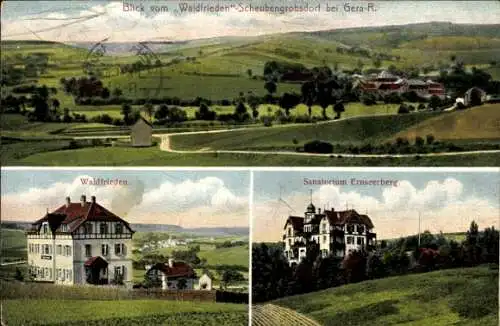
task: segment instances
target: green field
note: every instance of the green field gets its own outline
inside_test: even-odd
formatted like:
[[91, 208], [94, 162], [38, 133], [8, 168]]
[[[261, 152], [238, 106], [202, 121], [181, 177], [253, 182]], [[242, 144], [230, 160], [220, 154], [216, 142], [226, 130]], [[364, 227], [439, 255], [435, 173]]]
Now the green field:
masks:
[[193, 325], [211, 325], [215, 326], [222, 325], [248, 325], [247, 305], [197, 302], [179, 302], [159, 300], [100, 301], [78, 300], [50, 300], [38, 299], [36, 300], [7, 300], [3, 302], [4, 319], [8, 325], [130, 325], [170, 325], [174, 326]]
[[24, 231], [20, 230], [1, 228], [0, 231], [0, 262], [5, 262], [23, 260], [27, 260], [27, 242], [26, 237]]
[[8, 165], [23, 166], [148, 166], [276, 166], [447, 166], [497, 166], [500, 161], [500, 154], [471, 154], [456, 156], [415, 157], [399, 158], [392, 158], [388, 157], [378, 158], [316, 157], [277, 155], [237, 154], [183, 154], [163, 152], [155, 148], [83, 148], [85, 149], [58, 151], [31, 155], [22, 159], [8, 162]]
[[251, 130], [240, 130], [228, 133], [177, 135], [171, 137], [171, 146], [175, 149], [182, 150], [203, 149], [237, 149], [258, 150], [281, 149], [295, 150], [296, 146], [293, 141], [296, 140], [299, 146], [311, 140], [319, 139], [333, 143], [347, 145], [362, 144], [370, 141], [376, 143], [383, 142], [396, 133], [435, 115], [435, 113], [415, 113], [407, 115], [380, 116], [372, 117], [362, 117], [354, 119], [340, 120], [322, 124], [313, 124], [286, 126], [275, 128], [264, 127]]
[[393, 139], [400, 137], [405, 137], [408, 139], [413, 139], [417, 136], [425, 137], [425, 135], [431, 134], [440, 140], [459, 140], [474, 139], [478, 140], [485, 139], [500, 139], [500, 104], [486, 104], [481, 106], [472, 108], [465, 110], [446, 113], [426, 120], [394, 135]]
[[438, 271], [429, 273], [392, 277], [342, 286], [312, 293], [279, 299], [271, 303], [292, 309], [313, 319], [324, 325], [408, 325], [469, 325], [494, 326], [498, 325], [498, 269], [491, 269], [485, 266], [474, 268], [464, 268]]

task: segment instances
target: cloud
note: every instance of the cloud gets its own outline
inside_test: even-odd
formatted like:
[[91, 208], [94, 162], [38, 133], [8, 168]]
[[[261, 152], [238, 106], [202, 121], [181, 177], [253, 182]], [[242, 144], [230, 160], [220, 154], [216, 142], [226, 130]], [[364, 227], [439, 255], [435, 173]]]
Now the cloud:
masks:
[[126, 179], [127, 185], [108, 186], [90, 185], [81, 180], [91, 180], [92, 176], [82, 175], [73, 179], [72, 183], [55, 183], [46, 188], [32, 188], [25, 191], [2, 196], [2, 210], [1, 215], [3, 220], [33, 221], [41, 217], [46, 213], [47, 209], [51, 211], [62, 205], [66, 196], [70, 196], [73, 201], [79, 201], [81, 195], [86, 194], [88, 201], [90, 196], [96, 196], [97, 202], [128, 221], [134, 223], [157, 223], [176, 224], [186, 226], [243, 226], [248, 225], [248, 197], [234, 194], [221, 179], [214, 177], [207, 177], [196, 180], [185, 180], [181, 182], [173, 182], [167, 181], [155, 188], [146, 190], [143, 181], [136, 177]]
[[[464, 187], [461, 182], [453, 178], [431, 181], [419, 190], [409, 181], [400, 181], [397, 187], [385, 188], [380, 199], [353, 191], [347, 191], [337, 186], [326, 185], [319, 188], [313, 194], [313, 200], [317, 208], [334, 208], [338, 210], [345, 210], [347, 205], [361, 213], [367, 213], [372, 220], [379, 238], [390, 238], [417, 233], [419, 212], [421, 217], [421, 230], [429, 230], [433, 232], [455, 232], [465, 230], [474, 219], [482, 228], [493, 225], [498, 227], [498, 220], [500, 213], [498, 205], [464, 192]], [[278, 241], [286, 218], [290, 215], [302, 216], [305, 209], [310, 200], [309, 196], [302, 194], [296, 194], [283, 199], [290, 207], [277, 201], [270, 201], [256, 202], [254, 206], [254, 241]]]
[[[365, 26], [375, 26], [414, 23], [433, 21], [442, 21], [445, 16], [447, 20], [457, 23], [496, 23], [500, 7], [497, 2], [489, 1], [471, 4], [463, 2], [443, 3], [421, 1], [387, 2], [376, 2], [376, 12], [347, 12], [344, 8], [344, 3], [339, 1], [328, 2], [329, 6], [338, 5], [338, 12], [327, 12], [325, 1], [309, 2], [310, 6], [314, 7], [320, 5], [320, 12], [288, 12], [284, 14], [249, 10], [248, 5], [259, 6], [255, 1], [242, 1], [238, 3], [232, 1], [220, 2], [219, 4], [235, 5], [232, 9], [220, 13], [200, 12], [180, 12], [179, 2], [157, 1], [159, 2], [145, 2], [145, 13], [135, 11], [125, 10], [123, 2], [113, 2], [103, 5], [99, 4], [71, 15], [59, 12], [61, 8], [53, 7], [54, 12], [37, 15], [36, 18], [70, 17], [86, 17], [100, 13], [100, 17], [59, 28], [64, 21], [45, 20], [27, 21], [20, 15], [12, 19], [12, 13], [2, 20], [2, 39], [25, 33], [22, 38], [37, 39], [29, 32], [55, 27], [55, 30], [38, 33], [43, 39], [67, 42], [85, 41], [96, 42], [110, 36], [110, 41], [125, 41], [134, 42], [158, 39], [180, 40], [226, 36], [251, 36], [281, 32], [308, 31]], [[151, 6], [168, 6], [168, 11], [153, 12]], [[281, 1], [267, 1], [262, 3], [269, 6], [284, 5]], [[290, 2], [285, 6], [292, 6], [304, 4], [300, 2], [294, 3]], [[8, 15], [12, 7], [7, 4], [4, 9]], [[201, 4], [206, 5], [210, 2], [191, 3], [192, 5]], [[352, 5], [357, 5], [353, 0]]]

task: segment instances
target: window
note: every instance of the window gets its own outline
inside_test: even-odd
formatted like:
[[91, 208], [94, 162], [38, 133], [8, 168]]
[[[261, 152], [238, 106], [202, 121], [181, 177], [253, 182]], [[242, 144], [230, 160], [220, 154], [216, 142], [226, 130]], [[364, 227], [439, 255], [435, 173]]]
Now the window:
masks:
[[126, 249], [124, 244], [115, 244], [115, 255], [125, 255], [125, 251]]
[[103, 256], [108, 256], [109, 252], [109, 246], [106, 244], [102, 244], [101, 248], [101, 252]]
[[115, 233], [118, 234], [122, 234], [123, 232], [123, 225], [120, 223], [116, 223], [115, 228]]
[[347, 224], [346, 229], [348, 233], [353, 233], [354, 231], [354, 226], [352, 225], [348, 225]]
[[107, 234], [108, 232], [108, 227], [106, 223], [101, 223], [100, 226], [100, 233], [103, 234]]
[[357, 237], [357, 244], [359, 245], [363, 245], [364, 243], [364, 238], [362, 237]]
[[292, 239], [288, 239], [289, 244], [291, 247], [292, 243]]
[[327, 241], [327, 237], [325, 236], [323, 236], [323, 243], [326, 243]]
[[35, 251], [37, 254], [40, 253], [40, 246], [41, 245], [37, 244], [35, 246]]
[[325, 222], [323, 225], [322, 223], [322, 232], [325, 233], [327, 232], [327, 226]]
[[124, 276], [125, 272], [125, 266], [115, 266], [115, 275], [119, 275]]
[[50, 255], [52, 252], [52, 246], [50, 245], [45, 244], [43, 245], [42, 246], [42, 253], [45, 255]]
[[288, 228], [288, 236], [292, 236], [292, 229], [290, 228]]
[[354, 243], [353, 239], [354, 240], [352, 236], [348, 236], [347, 239], [347, 244], [353, 244]]
[[91, 257], [92, 255], [91, 245], [90, 244], [86, 244], [85, 247], [85, 253], [86, 257]]
[[86, 224], [85, 222], [84, 229], [84, 233], [89, 234], [93, 233], [93, 231], [92, 224], [87, 222]]
[[43, 226], [43, 233], [46, 233], [44, 234], [48, 233], [48, 226], [49, 225], [45, 224]]
[[365, 232], [365, 228], [364, 225], [358, 225], [357, 228], [358, 233], [363, 233]]
[[58, 255], [62, 255], [62, 245], [57, 245], [56, 250], [56, 254]]
[[67, 245], [64, 248], [64, 255], [69, 256], [73, 255], [72, 254], [71, 246]]

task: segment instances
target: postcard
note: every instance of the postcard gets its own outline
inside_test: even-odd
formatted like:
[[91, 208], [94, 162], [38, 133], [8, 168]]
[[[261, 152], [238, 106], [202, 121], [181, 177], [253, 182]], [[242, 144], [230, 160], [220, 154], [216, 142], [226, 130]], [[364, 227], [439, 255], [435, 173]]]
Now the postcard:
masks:
[[2, 325], [248, 325], [249, 263], [249, 172], [176, 171], [54, 170], [8, 170], [2, 171], [0, 292], [2, 299]]
[[246, 1], [122, 1], [3, 1], [2, 6], [2, 166], [296, 166], [498, 166], [500, 154], [500, 77], [498, 59], [500, 55], [500, 4], [496, 1], [290, 1], [264, 0]]
[[[498, 325], [499, 223], [500, 214], [498, 184], [498, 169], [472, 172], [420, 171], [354, 171], [254, 171], [254, 199], [252, 208], [252, 325], [399, 325], [409, 323], [425, 325]], [[319, 181], [314, 186], [306, 182], [311, 180]]]

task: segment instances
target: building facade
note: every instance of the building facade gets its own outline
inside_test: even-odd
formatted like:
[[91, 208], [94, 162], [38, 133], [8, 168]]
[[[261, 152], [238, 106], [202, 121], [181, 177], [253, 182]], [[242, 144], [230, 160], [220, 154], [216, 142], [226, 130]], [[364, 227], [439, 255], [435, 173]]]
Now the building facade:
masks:
[[90, 202], [86, 202], [86, 196], [82, 195], [79, 203], [73, 203], [67, 196], [66, 204], [33, 223], [31, 229], [27, 231], [28, 253], [28, 262], [31, 274], [35, 281], [39, 281], [70, 285], [75, 284], [90, 284], [101, 285], [115, 283], [131, 286], [132, 276], [132, 261], [131, 257], [132, 247], [131, 239], [134, 232], [128, 223], [97, 203], [93, 195]]
[[366, 215], [358, 214], [355, 210], [335, 211], [334, 209], [321, 211], [321, 209], [316, 209], [312, 203], [307, 207], [304, 217], [294, 216], [289, 216], [284, 226], [283, 235], [284, 247], [284, 253], [290, 265], [299, 264], [306, 256], [310, 244], [314, 244], [319, 247], [320, 255], [324, 257], [332, 256], [340, 258], [344, 257], [350, 252], [354, 250], [372, 250], [376, 243], [376, 234], [372, 232], [374, 227], [370, 218]]

